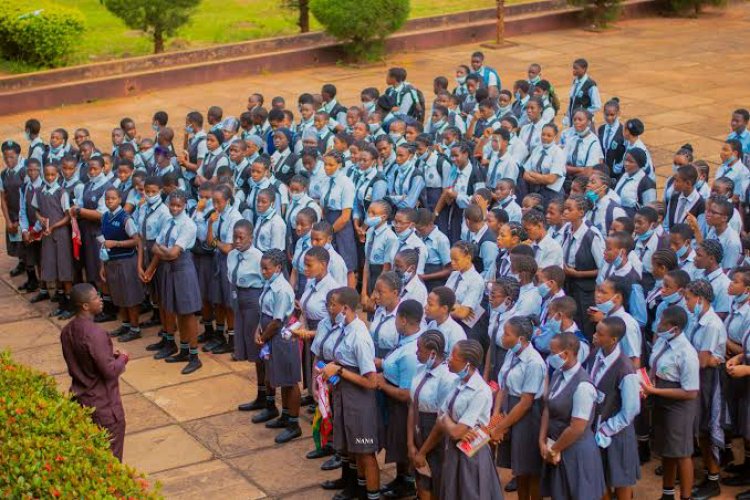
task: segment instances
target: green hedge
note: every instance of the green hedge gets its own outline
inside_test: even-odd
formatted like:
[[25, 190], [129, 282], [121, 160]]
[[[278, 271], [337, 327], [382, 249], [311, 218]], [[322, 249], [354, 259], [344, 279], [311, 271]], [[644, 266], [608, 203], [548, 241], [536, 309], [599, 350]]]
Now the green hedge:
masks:
[[410, 9], [410, 0], [310, 0], [310, 10], [325, 28], [326, 32], [343, 42], [346, 49], [352, 58], [358, 60], [375, 60], [383, 54], [385, 37], [398, 30], [407, 20]]
[[120, 464], [110, 451], [106, 432], [91, 422], [90, 411], [84, 409], [59, 392], [53, 378], [13, 362], [8, 352], [1, 352], [0, 358], [0, 498], [90, 498], [145, 499], [160, 498], [158, 485], [152, 489], [144, 476], [127, 466]]
[[42, 67], [53, 67], [63, 65], [72, 49], [73, 45], [83, 32], [85, 26], [84, 17], [80, 10], [62, 6], [42, 0], [1, 0], [0, 5], [0, 50], [4, 58]]

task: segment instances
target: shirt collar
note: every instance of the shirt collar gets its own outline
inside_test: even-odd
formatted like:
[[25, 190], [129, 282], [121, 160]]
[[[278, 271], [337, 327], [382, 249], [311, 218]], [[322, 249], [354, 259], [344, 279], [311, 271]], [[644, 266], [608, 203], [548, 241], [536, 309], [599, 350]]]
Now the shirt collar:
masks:
[[121, 206], [117, 206], [114, 211], [109, 211], [111, 217], [115, 217], [116, 216], [123, 210]]
[[57, 180], [50, 186], [49, 186], [45, 184], [43, 188], [43, 192], [50, 195], [55, 193], [59, 188], [60, 190], [60, 186]]
[[416, 333], [408, 336], [400, 336], [398, 343], [399, 346], [402, 346], [410, 344], [416, 342], [421, 335], [422, 331], [420, 331]]
[[578, 371], [581, 367], [580, 363], [576, 362], [574, 366], [567, 370], [563, 370], [561, 369], [564, 381], [568, 382]]
[[599, 349], [596, 356], [600, 363], [602, 363], [605, 368], [610, 366], [620, 355], [620, 349], [619, 344], [616, 344], [614, 348], [610, 354], [605, 356], [603, 350]]
[[484, 224], [477, 233], [473, 235], [474, 242], [478, 242], [484, 235], [487, 231], [489, 227], [485, 224]]
[[723, 271], [721, 267], [718, 267], [717, 269], [710, 273], [706, 273], [704, 270], [704, 273], [705, 277], [710, 281], [714, 281], [712, 280], [716, 278], [721, 274], [723, 274]]

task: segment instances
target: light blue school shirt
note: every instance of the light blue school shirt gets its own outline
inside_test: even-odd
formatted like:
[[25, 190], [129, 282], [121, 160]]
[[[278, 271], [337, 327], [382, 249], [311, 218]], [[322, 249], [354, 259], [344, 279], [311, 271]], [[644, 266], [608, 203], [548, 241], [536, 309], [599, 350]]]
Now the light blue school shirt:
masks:
[[360, 174], [355, 185], [355, 201], [353, 211], [353, 217], [362, 220], [367, 216], [365, 205], [382, 199], [387, 195], [388, 185], [386, 180], [382, 179], [372, 182], [373, 178], [379, 173], [374, 166], [363, 172], [360, 169]]
[[710, 352], [712, 356], [721, 361], [725, 361], [727, 332], [722, 321], [711, 308], [696, 321], [696, 316], [691, 315], [687, 326], [685, 330], [691, 343], [697, 352], [706, 351]]
[[[427, 365], [419, 365], [411, 382], [410, 390], [412, 402], [414, 399], [417, 388], [421, 385], [418, 400], [418, 411], [428, 413], [437, 413], [440, 409], [445, 400], [449, 397], [456, 384], [457, 376], [449, 371], [447, 363], [441, 363], [436, 366], [428, 369]], [[427, 380], [422, 384], [426, 376]]]
[[442, 333], [445, 341], [445, 354], [449, 355], [457, 342], [461, 340], [466, 340], [467, 336], [463, 328], [450, 316], [442, 323], [438, 324], [435, 320], [430, 321], [426, 330], [437, 330]]
[[517, 314], [526, 316], [531, 315], [540, 315], [542, 303], [542, 298], [536, 286], [532, 283], [529, 283], [520, 287], [519, 297], [515, 305], [516, 312]]
[[714, 294], [714, 299], [712, 303], [713, 310], [718, 313], [728, 313], [730, 310], [732, 298], [728, 293], [728, 287], [731, 281], [723, 271], [721, 267], [719, 267], [711, 273], [708, 273], [704, 270], [698, 279], [705, 279], [711, 284]]
[[231, 250], [227, 256], [227, 278], [231, 284], [239, 288], [262, 288], [264, 284], [260, 264], [263, 254], [256, 248], [251, 246], [243, 252], [235, 249]]
[[411, 383], [417, 370], [419, 364], [416, 353], [416, 343], [422, 332], [418, 332], [408, 336], [401, 336], [398, 341], [396, 348], [389, 352], [383, 360], [382, 366], [384, 378], [401, 389], [410, 389]]
[[184, 251], [190, 250], [194, 246], [196, 239], [196, 228], [195, 224], [183, 210], [175, 217], [171, 217], [163, 226], [156, 240], [157, 243], [168, 248], [178, 246]]
[[653, 374], [662, 380], [679, 383], [682, 389], [688, 391], [698, 391], [700, 387], [700, 378], [699, 374], [700, 366], [697, 352], [689, 340], [683, 333], [668, 341], [658, 337], [653, 347], [649, 365]]
[[440, 265], [444, 266], [450, 263], [450, 242], [447, 236], [438, 229], [435, 225], [433, 229], [428, 235], [423, 238], [423, 241], [427, 250], [426, 264], [436, 265]]
[[486, 183], [486, 187], [494, 191], [499, 181], [504, 178], [509, 178], [515, 181], [518, 177], [519, 171], [519, 166], [517, 161], [510, 152], [510, 147], [502, 156], [497, 152], [493, 151], [490, 158], [487, 170]]
[[492, 409], [492, 391], [482, 378], [480, 371], [476, 369], [467, 382], [456, 378], [453, 387], [448, 396], [441, 405], [441, 412], [447, 414], [455, 422], [472, 428], [478, 425], [488, 425]]
[[317, 215], [318, 220], [321, 220], [322, 216], [322, 212], [320, 207], [317, 202], [310, 197], [307, 193], [303, 193], [302, 197], [298, 200], [290, 199], [284, 218], [287, 226], [293, 231], [296, 226], [296, 218], [298, 213], [305, 208], [311, 208]]
[[518, 355], [509, 349], [498, 374], [498, 381], [499, 387], [511, 396], [519, 397], [525, 394], [533, 394], [535, 400], [543, 397], [547, 368], [545, 362], [532, 344], [528, 344]]
[[[717, 239], [721, 244], [723, 251], [723, 257], [721, 263], [722, 269], [731, 270], [737, 266], [742, 256], [742, 243], [739, 235], [731, 226], [727, 226], [719, 236], [714, 227], [709, 227], [706, 239]], [[750, 175], [750, 170], [747, 174]]]
[[[605, 436], [610, 437], [618, 433], [633, 423], [634, 419], [640, 412], [641, 407], [640, 392], [640, 381], [639, 376], [635, 373], [631, 373], [622, 378], [618, 386], [621, 401], [620, 410], [605, 421], [600, 423], [599, 428]], [[594, 362], [591, 369], [591, 373], [596, 372], [596, 377], [591, 379], [595, 385], [604, 377], [608, 370], [618, 358], [620, 354], [620, 346], [616, 345], [612, 352], [608, 355], [604, 354], [603, 350], [599, 349], [596, 354]]]
[[553, 143], [548, 145], [542, 144], [534, 150], [524, 165], [525, 170], [529, 172], [538, 173], [546, 175], [552, 174], [557, 176], [557, 179], [552, 183], [544, 187], [559, 193], [562, 189], [566, 174], [566, 167], [565, 154], [561, 148], [556, 144]]
[[425, 181], [423, 175], [417, 175], [415, 162], [412, 158], [407, 164], [398, 166], [393, 186], [394, 186], [393, 194], [390, 195], [391, 200], [394, 202], [397, 208], [408, 208], [415, 207], [425, 186]]
[[415, 229], [409, 229], [406, 235], [397, 236], [397, 241], [391, 245], [391, 252], [388, 261], [394, 266], [395, 255], [400, 251], [406, 249], [417, 249], [419, 253], [417, 269], [417, 274], [424, 274], [424, 267], [427, 255], [427, 249], [423, 241], [416, 233]]
[[[582, 419], [588, 421], [591, 415], [593, 407], [597, 397], [596, 389], [590, 381], [585, 381], [580, 383], [574, 392], [571, 417]], [[555, 371], [550, 379], [550, 390], [549, 399], [553, 398], [558, 394], [570, 383], [572, 378], [578, 371], [583, 369], [580, 363], [577, 362], [574, 366], [566, 370], [560, 369]], [[561, 376], [563, 381], [556, 380]]]
[[348, 271], [345, 262], [341, 256], [333, 247], [329, 242], [324, 247], [329, 253], [330, 259], [327, 270], [331, 276], [341, 287], [346, 286], [348, 282], [347, 279]]
[[374, 344], [379, 351], [389, 351], [397, 346], [399, 335], [395, 326], [395, 318], [398, 309], [398, 305], [389, 313], [384, 306], [378, 306], [374, 314], [372, 322], [370, 324], [370, 331]]
[[283, 273], [279, 273], [268, 282], [264, 286], [259, 300], [261, 309], [261, 313], [272, 317], [273, 319], [281, 321], [283, 327], [294, 310], [294, 292], [291, 286], [284, 277]]
[[228, 203], [227, 203], [226, 207], [219, 215], [217, 220], [213, 224], [213, 236], [221, 242], [224, 243], [233, 243], [233, 232], [235, 224], [242, 219], [242, 215]]
[[321, 194], [320, 203], [324, 210], [339, 210], [352, 209], [354, 204], [355, 190], [354, 185], [350, 179], [344, 175], [341, 171], [337, 171], [334, 175], [329, 177], [327, 182], [323, 186]]
[[315, 278], [307, 280], [303, 293], [300, 299], [300, 303], [303, 313], [308, 320], [319, 321], [329, 316], [326, 304], [327, 295], [332, 290], [341, 286], [334, 280], [330, 274], [327, 274], [319, 281]]
[[157, 202], [152, 204], [147, 202], [143, 205], [139, 207], [137, 224], [141, 235], [146, 241], [155, 241], [165, 224], [171, 219], [171, 215], [167, 206], [160, 198]]
[[453, 271], [446, 282], [446, 286], [455, 292], [457, 303], [476, 311], [482, 300], [485, 287], [485, 283], [481, 276], [472, 265], [469, 269], [463, 272]]
[[320, 359], [329, 360], [333, 359], [333, 352], [337, 340], [343, 330], [343, 324], [339, 323], [334, 323], [329, 316], [320, 321], [317, 327], [315, 336], [311, 345], [311, 352]]
[[750, 332], [750, 303], [738, 304], [733, 301], [728, 317], [724, 320], [724, 324], [727, 331], [727, 337], [737, 344], [742, 344], [743, 336], [748, 332]]
[[286, 247], [286, 239], [287, 227], [282, 218], [274, 209], [270, 209], [264, 216], [258, 218], [254, 228], [253, 245], [261, 251], [266, 251], [272, 249], [284, 250]]
[[517, 204], [515, 200], [515, 196], [511, 194], [511, 195], [504, 199], [498, 202], [493, 208], [500, 208], [504, 210], [507, 214], [509, 218], [509, 222], [515, 222], [520, 223], [522, 216], [522, 211], [521, 207]]
[[393, 255], [393, 248], [398, 247], [398, 238], [385, 222], [381, 226], [368, 228], [366, 233], [365, 248], [365, 255], [371, 265], [381, 265], [391, 262], [391, 255]]
[[640, 359], [642, 352], [642, 337], [639, 323], [630, 314], [626, 312], [624, 307], [620, 306], [619, 308], [609, 313], [606, 317], [618, 317], [622, 319], [626, 326], [625, 336], [620, 340], [619, 345], [625, 355], [630, 358], [636, 358]]
[[376, 371], [374, 362], [375, 356], [375, 350], [374, 345], [367, 328], [363, 321], [356, 317], [351, 323], [345, 325], [342, 333], [343, 337], [339, 344], [334, 353], [334, 359], [342, 365], [358, 368], [360, 375], [366, 375]]
[[292, 264], [300, 276], [304, 273], [304, 257], [306, 253], [312, 246], [310, 231], [299, 238], [296, 243], [292, 259]]

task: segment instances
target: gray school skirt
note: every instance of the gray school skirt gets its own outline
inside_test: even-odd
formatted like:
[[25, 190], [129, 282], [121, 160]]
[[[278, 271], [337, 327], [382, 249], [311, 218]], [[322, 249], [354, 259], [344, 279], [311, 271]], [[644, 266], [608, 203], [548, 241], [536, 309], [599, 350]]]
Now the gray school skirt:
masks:
[[[499, 445], [497, 455], [497, 466], [505, 468], [510, 468], [513, 472], [514, 477], [521, 476], [540, 476], [542, 465], [541, 453], [537, 452], [540, 426], [543, 407], [542, 398], [535, 400], [527, 413], [510, 428], [505, 438]], [[520, 401], [520, 397], [508, 395], [502, 403], [502, 412], [507, 415]]]
[[228, 278], [227, 261], [227, 255], [224, 254], [217, 250], [213, 257], [212, 265], [213, 275], [209, 292], [209, 299], [212, 304], [226, 307], [231, 309], [232, 305], [231, 285]]
[[[157, 267], [151, 280], [146, 285], [146, 291], [148, 294], [150, 299], [153, 303], [157, 303], [159, 300], [159, 295], [161, 287], [160, 283], [162, 279], [163, 267], [160, 263]], [[143, 262], [143, 269], [145, 272], [148, 268], [152, 259], [151, 256], [152, 255], [151, 250], [155, 242], [154, 240], [147, 240], [145, 246], [142, 256]]]
[[160, 278], [160, 303], [162, 308], [169, 313], [181, 315], [193, 314], [201, 309], [202, 305], [197, 275], [191, 253], [183, 251], [176, 260], [159, 263], [162, 270]]
[[[369, 454], [378, 452], [379, 448], [378, 437], [378, 410], [374, 390], [367, 389], [342, 379], [333, 387], [334, 445], [336, 449], [343, 452]], [[358, 368], [346, 366], [346, 369], [359, 373]]]
[[[426, 456], [426, 460], [431, 472], [431, 477], [425, 476], [415, 471], [416, 480], [419, 488], [422, 490], [431, 492], [432, 497], [439, 498], [440, 476], [442, 467], [444, 450], [442, 445], [439, 442]], [[437, 413], [418, 412], [418, 426], [414, 433], [415, 445], [419, 450], [429, 436], [437, 421]]]
[[542, 471], [541, 492], [542, 496], [555, 499], [600, 500], [606, 489], [603, 468], [600, 453], [592, 432], [587, 428], [582, 436], [574, 443], [562, 452], [561, 462], [553, 466], [545, 461]]
[[233, 310], [234, 314], [235, 324], [234, 354], [236, 359], [257, 362], [259, 358], [259, 348], [255, 342], [255, 334], [259, 325], [260, 313], [259, 299], [261, 292], [261, 288], [236, 288], [237, 299], [236, 306]]
[[[750, 441], [750, 380], [744, 378], [745, 383], [744, 394], [740, 399], [739, 404], [739, 409], [737, 419], [738, 423], [737, 426], [739, 433], [746, 441]], [[748, 356], [745, 356], [745, 364], [750, 364], [750, 360]]]
[[[290, 339], [284, 339], [279, 331], [270, 341], [271, 356], [266, 362], [268, 377], [270, 385], [275, 388], [291, 387], [297, 385], [301, 379], [301, 365], [300, 346], [299, 339], [293, 335]], [[262, 314], [260, 323], [263, 330], [274, 319], [266, 314]]]
[[10, 241], [10, 234], [6, 231], [5, 235], [6, 249], [9, 256], [16, 257], [22, 257], [22, 242], [16, 241]]
[[694, 421], [694, 431], [695, 435], [709, 435], [711, 430], [712, 413], [723, 411], [720, 406], [715, 404], [714, 398], [715, 394], [724, 397], [721, 388], [719, 371], [720, 367], [706, 367], [699, 370], [700, 382], [700, 388], [698, 397], [695, 401], [697, 412]]
[[115, 306], [127, 308], [136, 306], [141, 304], [145, 297], [143, 285], [138, 276], [137, 261], [137, 255], [133, 255], [128, 257], [106, 261], [104, 264], [105, 275], [109, 289], [110, 295]]
[[99, 282], [99, 272], [100, 260], [99, 255], [101, 244], [97, 241], [97, 237], [101, 234], [98, 226], [94, 223], [85, 222], [80, 224], [82, 245], [81, 254], [86, 275], [87, 282]]
[[631, 486], [635, 485], [641, 476], [637, 441], [634, 424], [631, 424], [620, 432], [612, 437], [612, 441], [608, 447], [601, 450], [601, 454], [606, 483], [609, 488], [618, 488]]
[[203, 302], [209, 302], [209, 289], [210, 291], [214, 279], [213, 272], [213, 255], [201, 254], [193, 253], [193, 260], [197, 273], [201, 296]]
[[[693, 453], [693, 427], [697, 409], [696, 400], [678, 400], [655, 396], [652, 414], [652, 419], [654, 438], [654, 452], [661, 457], [674, 458], [690, 457]], [[679, 388], [682, 386], [677, 382], [666, 381], [657, 377], [655, 384], [657, 388]]]
[[385, 429], [385, 439], [384, 446], [386, 451], [385, 460], [386, 463], [406, 463], [409, 461], [407, 441], [407, 432], [409, 403], [399, 401], [389, 397], [384, 394], [388, 417], [388, 423]]
[[[336, 251], [340, 254], [344, 261], [349, 272], [356, 272], [357, 268], [357, 249], [358, 245], [351, 219], [339, 232], [334, 233], [332, 243]], [[326, 210], [325, 216], [325, 220], [332, 225], [342, 214], [342, 210]]]
[[504, 498], [499, 477], [493, 462], [490, 446], [486, 445], [477, 452], [473, 457], [469, 457], [456, 447], [457, 442], [445, 436], [443, 445], [444, 449], [443, 465], [440, 477], [440, 499], [481, 500], [498, 500]]
[[73, 273], [74, 275], [71, 233], [69, 226], [64, 226], [55, 230], [52, 235], [43, 238], [41, 242], [41, 280], [48, 282], [54, 281], [73, 282]]

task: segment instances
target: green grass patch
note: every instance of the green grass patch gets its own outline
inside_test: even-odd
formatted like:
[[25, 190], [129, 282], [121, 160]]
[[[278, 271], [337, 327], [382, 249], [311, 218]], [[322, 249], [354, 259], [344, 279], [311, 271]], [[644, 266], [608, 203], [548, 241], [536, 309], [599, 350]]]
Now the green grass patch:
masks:
[[[179, 30], [176, 37], [167, 39], [167, 50], [178, 50], [271, 37], [294, 34], [298, 32], [295, 12], [280, 8], [279, 3], [266, 0], [203, 0], [188, 24]], [[97, 0], [56, 0], [60, 4], [79, 8], [86, 18], [86, 32], [80, 41], [75, 45], [71, 60], [75, 65], [118, 58], [152, 54], [153, 47], [151, 39], [141, 32], [127, 28], [124, 23], [112, 14]], [[495, 6], [495, 0], [412, 0], [410, 18], [417, 18]], [[0, 60], [0, 73], [32, 72], [35, 68], [13, 62]], [[311, 30], [321, 30], [320, 24], [312, 17]], [[32, 11], [35, 0], [29, 0], [29, 7]], [[520, 0], [511, 0], [507, 3], [514, 3]]]

